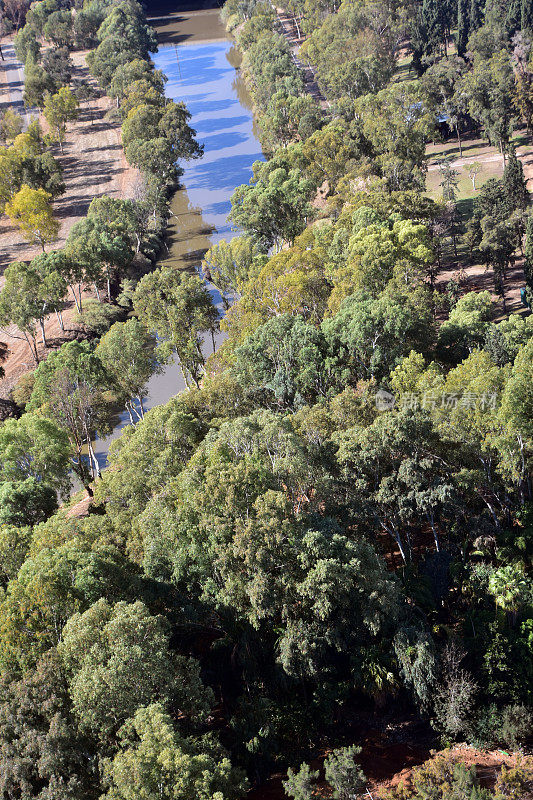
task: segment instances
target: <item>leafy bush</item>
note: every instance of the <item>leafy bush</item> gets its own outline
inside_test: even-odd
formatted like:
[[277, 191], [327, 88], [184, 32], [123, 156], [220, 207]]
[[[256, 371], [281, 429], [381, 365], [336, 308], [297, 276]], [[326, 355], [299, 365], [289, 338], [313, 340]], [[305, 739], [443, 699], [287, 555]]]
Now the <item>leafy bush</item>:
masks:
[[313, 787], [319, 775], [319, 771], [312, 771], [308, 764], [301, 764], [300, 770], [296, 773], [289, 767], [287, 774], [287, 780], [282, 783], [286, 794], [294, 800], [309, 800], [313, 797], [314, 793]]
[[484, 790], [480, 789], [477, 781], [475, 767], [467, 767], [456, 760], [448, 750], [438, 754], [413, 771], [412, 782], [415, 789], [413, 800], [451, 800], [488, 800], [489, 796]]
[[82, 324], [89, 332], [101, 337], [122, 314], [122, 310], [114, 306], [91, 299], [86, 302], [83, 312], [75, 316], [75, 322]]
[[510, 748], [515, 749], [526, 741], [532, 733], [533, 727], [533, 715], [531, 711], [523, 705], [515, 705], [508, 705], [503, 711], [502, 715], [501, 734], [502, 741]]
[[521, 761], [514, 767], [507, 768], [503, 765], [495, 785], [495, 800], [526, 800], [533, 788], [533, 763], [530, 758], [526, 761]]
[[351, 800], [355, 794], [364, 790], [366, 783], [366, 778], [360, 767], [354, 760], [361, 752], [361, 747], [350, 746], [333, 750], [330, 755], [326, 758], [324, 763], [326, 779], [333, 790], [333, 797], [337, 800]]
[[56, 491], [49, 486], [40, 483], [35, 477], [28, 477], [24, 480], [14, 481], [7, 481], [0, 483], [0, 525], [32, 526], [46, 520], [58, 507]]

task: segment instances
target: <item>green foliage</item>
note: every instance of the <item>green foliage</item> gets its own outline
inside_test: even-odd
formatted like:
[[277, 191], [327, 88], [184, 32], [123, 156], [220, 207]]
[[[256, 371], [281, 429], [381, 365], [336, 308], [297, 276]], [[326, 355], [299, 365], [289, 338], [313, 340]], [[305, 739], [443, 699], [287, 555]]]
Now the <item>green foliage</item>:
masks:
[[192, 659], [174, 655], [169, 648], [169, 631], [164, 619], [150, 614], [143, 603], [117, 603], [114, 607], [102, 598], [82, 614], [73, 614], [66, 624], [58, 650], [67, 673], [74, 710], [81, 728], [105, 743], [142, 706], [158, 700], [193, 720], [204, 717], [212, 702], [212, 695], [201, 683], [197, 662]]
[[39, 366], [35, 374], [35, 383], [27, 410], [39, 409], [57, 422], [58, 426], [67, 433], [74, 455], [74, 466], [81, 480], [87, 485], [88, 473], [82, 449], [87, 446], [90, 458], [89, 470], [93, 477], [99, 474], [99, 467], [91, 445], [97, 431], [101, 434], [109, 423], [110, 409], [104, 393], [109, 386], [109, 377], [102, 364], [88, 343], [71, 342], [64, 345]]
[[414, 797], [418, 800], [460, 800], [465, 797], [474, 800], [489, 800], [490, 796], [485, 790], [480, 789], [476, 776], [475, 767], [467, 767], [455, 760], [449, 751], [444, 751], [413, 771], [412, 782], [416, 793]]
[[302, 764], [298, 772], [294, 772], [290, 767], [287, 772], [287, 780], [282, 783], [286, 794], [294, 800], [310, 800], [314, 795], [313, 787], [316, 780], [319, 776], [319, 772], [311, 770], [308, 764]]
[[294, 94], [298, 94], [304, 86], [301, 75], [291, 56], [287, 40], [280, 34], [265, 29], [246, 51], [243, 61], [243, 70], [251, 76], [254, 99], [260, 107], [266, 108], [271, 96], [284, 87], [292, 89]]
[[354, 760], [361, 752], [361, 748], [353, 746], [334, 749], [327, 757], [324, 762], [326, 780], [333, 789], [333, 797], [337, 800], [349, 800], [354, 794], [364, 790], [366, 783], [366, 779], [360, 767]]
[[316, 29], [305, 43], [302, 49], [305, 58], [312, 62], [316, 69], [320, 87], [329, 101], [347, 97], [351, 99], [370, 93], [375, 93], [384, 88], [392, 76], [395, 64], [396, 38], [399, 32], [399, 18], [394, 11], [390, 14], [387, 29], [376, 26], [372, 16], [372, 12], [363, 5], [352, 7], [343, 5], [337, 14], [326, 14], [322, 25]]
[[516, 119], [516, 113], [512, 98], [514, 80], [512, 68], [507, 52], [503, 49], [498, 52], [492, 51], [487, 59], [480, 55], [475, 58], [472, 71], [465, 74], [462, 82], [461, 91], [466, 100], [466, 106], [468, 113], [484, 130], [485, 134], [492, 144], [498, 147], [503, 154], [508, 148], [510, 136]]
[[260, 327], [235, 350], [234, 374], [248, 393], [253, 393], [255, 402], [276, 407], [296, 407], [313, 402], [326, 395], [331, 386], [327, 366], [327, 341], [320, 331], [305, 322], [301, 317], [289, 315], [276, 316]]
[[74, 318], [76, 323], [82, 325], [89, 332], [97, 336], [103, 336], [121, 316], [121, 310], [115, 306], [92, 299], [90, 299], [85, 302], [83, 312], [78, 314]]
[[0, 474], [2, 481], [24, 481], [27, 477], [46, 484], [60, 491], [68, 489], [70, 482], [68, 477], [70, 448], [67, 435], [53, 421], [34, 413], [26, 413], [19, 419], [8, 419], [0, 427]]
[[49, 15], [46, 22], [43, 27], [43, 37], [59, 47], [68, 47], [72, 42], [72, 34], [73, 18], [69, 9], [55, 11]]
[[4, 482], [0, 484], [0, 525], [12, 525], [20, 527], [32, 526], [47, 519], [58, 507], [56, 493], [52, 487], [38, 482], [31, 476], [22, 481], [14, 482]]
[[76, 262], [81, 265], [86, 276], [96, 284], [105, 285], [107, 290], [108, 300], [112, 299], [112, 284], [120, 280], [133, 257], [133, 249], [130, 237], [126, 234], [125, 223], [118, 227], [111, 221], [99, 219], [97, 215], [89, 213], [87, 217], [79, 221], [71, 228], [67, 241], [67, 253]]
[[90, 53], [88, 63], [92, 73], [102, 87], [107, 88], [110, 84], [116, 69], [137, 58], [147, 59], [149, 52], [157, 51], [157, 44], [154, 31], [146, 24], [142, 14], [142, 9], [137, 3], [129, 2], [121, 2], [116, 5], [104, 18], [97, 32], [97, 37], [100, 43], [97, 48]]
[[531, 710], [524, 706], [518, 705], [514, 705], [505, 707], [502, 713], [501, 738], [505, 745], [511, 749], [515, 750], [526, 742], [529, 738], [533, 729], [533, 716]]
[[425, 153], [426, 141], [432, 136], [434, 121], [429, 109], [424, 107], [422, 90], [415, 83], [403, 82], [391, 85], [374, 95], [368, 94], [356, 100], [354, 104], [355, 113], [360, 121], [360, 132], [370, 146], [370, 155], [375, 173], [384, 179], [386, 185], [389, 190], [400, 190], [424, 187]]
[[2, 673], [0, 696], [0, 787], [5, 796], [17, 796], [28, 799], [59, 791], [63, 800], [74, 800], [82, 793], [85, 798], [98, 797], [98, 780], [91, 763], [95, 756], [94, 749], [79, 733], [70, 712], [68, 691], [60, 661], [54, 650], [50, 650], [37, 664], [34, 670], [22, 678], [11, 674]]
[[52, 196], [42, 188], [34, 189], [24, 183], [19, 190], [5, 206], [6, 213], [19, 228], [22, 235], [30, 244], [40, 244], [44, 253], [46, 244], [56, 240], [59, 229], [59, 223], [54, 217], [50, 202]]
[[24, 90], [23, 99], [26, 107], [37, 107], [42, 110], [45, 104], [46, 98], [54, 91], [55, 87], [54, 80], [35, 59], [31, 56], [27, 60], [25, 71]]
[[267, 151], [272, 152], [279, 146], [287, 146], [290, 142], [298, 140], [305, 141], [321, 126], [322, 119], [320, 110], [315, 101], [308, 95], [299, 96], [292, 94], [287, 89], [281, 89], [270, 98], [264, 114], [260, 117], [261, 135], [263, 146]]
[[437, 678], [437, 663], [434, 644], [428, 631], [422, 629], [418, 626], [405, 624], [399, 627], [393, 642], [395, 654], [400, 666], [405, 683], [409, 686], [417, 703], [422, 710], [429, 710]]
[[530, 763], [519, 762], [515, 767], [509, 767], [503, 766], [497, 779], [495, 786], [496, 800], [518, 800], [522, 797], [527, 796], [526, 793], [530, 791], [533, 780], [533, 770]]
[[126, 428], [122, 436], [112, 444], [109, 455], [109, 467], [104, 473], [96, 492], [96, 498], [105, 501], [108, 515], [115, 525], [131, 538], [132, 526], [152, 495], [163, 489], [167, 482], [180, 473], [206, 432], [205, 428], [186, 407], [182, 400], [174, 399], [167, 404], [152, 409], [136, 427]]
[[43, 57], [42, 64], [43, 68], [52, 79], [57, 90], [61, 87], [70, 85], [70, 83], [74, 66], [67, 47], [63, 46], [47, 50]]
[[6, 585], [10, 579], [15, 578], [20, 568], [24, 562], [29, 551], [31, 539], [31, 529], [28, 527], [18, 527], [14, 525], [6, 525], [4, 524], [0, 526], [0, 577], [2, 585]]
[[446, 350], [451, 350], [453, 360], [458, 360], [471, 352], [475, 346], [481, 344], [486, 334], [488, 327], [488, 322], [492, 308], [492, 304], [489, 292], [485, 291], [480, 293], [470, 292], [460, 298], [441, 327], [439, 333], [439, 345]]
[[[8, 267], [0, 300], [1, 323], [26, 339], [36, 362], [47, 348], [45, 318], [55, 312], [62, 327], [67, 288], [96, 344], [72, 342], [51, 353], [13, 395], [27, 412], [0, 424], [0, 789], [7, 800], [161, 800], [236, 800], [248, 791], [241, 766], [256, 784], [291, 763], [284, 790], [297, 800], [327, 793], [342, 799], [366, 792], [356, 747], [339, 747], [339, 736], [397, 696], [392, 715], [410, 708], [444, 737], [516, 749], [529, 739], [533, 667], [530, 569], [533, 427], [531, 316], [500, 314], [488, 291], [461, 294], [458, 275], [443, 298], [438, 275], [452, 267], [448, 236], [454, 239], [453, 271], [466, 267], [465, 243], [473, 262], [485, 264], [504, 303], [506, 275], [525, 234], [525, 279], [531, 285], [531, 227], [523, 169], [510, 141], [517, 120], [531, 121], [530, 2], [473, 1], [404, 3], [289, 0], [285, 8], [302, 47], [288, 43], [274, 9], [260, 0], [229, 0], [222, 15], [234, 33], [269, 160], [256, 162], [250, 182], [234, 192], [231, 218], [243, 235], [211, 246], [202, 260], [204, 275], [224, 293], [226, 342], [207, 360], [220, 320], [202, 277], [168, 267], [145, 271], [156, 258], [181, 160], [202, 155], [185, 105], [165, 99], [165, 77], [148, 59], [156, 44], [138, 0], [42, 0], [33, 4], [15, 45], [25, 64], [26, 102], [42, 106], [60, 145], [77, 102], [68, 87], [73, 73], [67, 47], [93, 48], [86, 59], [92, 74], [115, 101], [128, 161], [143, 172], [137, 201], [99, 196], [69, 234], [66, 247]], [[45, 246], [57, 231], [49, 203], [63, 191], [62, 176], [36, 121], [22, 134], [20, 118], [8, 111], [0, 120], [0, 201], [32, 242]], [[475, 192], [473, 217], [463, 202], [456, 213], [424, 196], [427, 142], [437, 141], [436, 120], [443, 117], [462, 150], [462, 130], [477, 124], [507, 158], [502, 179], [489, 179]], [[413, 771], [413, 787], [392, 794], [405, 800], [523, 799], [531, 789], [528, 764], [501, 771], [494, 794], [479, 787], [475, 773], [444, 753]], [[175, 355], [188, 389], [144, 415], [147, 380]], [[93, 441], [109, 433], [118, 404], [127, 409], [131, 422], [112, 445], [102, 477]], [[72, 468], [95, 499], [84, 518], [79, 507], [55, 508], [68, 493]], [[456, 201], [455, 163], [442, 163], [442, 192], [448, 204]], [[326, 749], [324, 791], [308, 761]], [[107, 302], [83, 301], [83, 290], [107, 291]], [[445, 51], [457, 21], [457, 56]], [[3, 11], [15, 19], [17, 3], [9, 1]], [[88, 84], [75, 90], [77, 99], [89, 98]], [[326, 100], [314, 101], [315, 81]]]
[[431, 344], [434, 335], [433, 321], [425, 301], [427, 295], [422, 289], [412, 293], [400, 287], [391, 286], [376, 299], [366, 292], [356, 292], [342, 302], [339, 311], [334, 317], [324, 320], [322, 329], [333, 355], [340, 379], [344, 381], [370, 377], [383, 378], [406, 355], [413, 349], [424, 352]]
[[156, 344], [154, 339], [137, 319], [131, 319], [124, 323], [115, 323], [111, 328], [102, 338], [97, 348], [96, 353], [113, 381], [120, 399], [125, 405], [130, 414], [131, 420], [135, 416], [140, 420], [144, 415], [142, 402], [147, 393], [146, 384], [151, 375], [158, 372], [160, 368], [156, 359]]
[[103, 796], [108, 800], [133, 800], [141, 796], [149, 800], [212, 800], [237, 800], [246, 791], [247, 782], [242, 772], [233, 768], [229, 759], [217, 743], [207, 737], [197, 740], [180, 735], [173, 726], [172, 719], [158, 703], [138, 709], [133, 719], [128, 722], [121, 731], [122, 747], [118, 754], [104, 765], [105, 775], [110, 790]]
[[255, 162], [254, 167], [254, 175], [249, 186], [243, 185], [237, 188], [232, 197], [232, 208], [230, 219], [245, 230], [265, 251], [274, 245], [278, 251], [284, 242], [292, 243], [296, 237], [304, 230], [306, 222], [312, 217], [313, 211], [310, 202], [313, 185], [298, 169], [287, 169], [275, 166], [272, 162]]
[[163, 359], [168, 358], [174, 351], [179, 359], [179, 365], [186, 385], [190, 386], [191, 380], [197, 387], [205, 363], [205, 359], [202, 349], [202, 334], [210, 332], [213, 337], [219, 325], [218, 313], [204, 283], [199, 277], [180, 272], [170, 267], [163, 267], [143, 277], [136, 289], [134, 297], [134, 308], [142, 324], [153, 334], [159, 337], [158, 350]]

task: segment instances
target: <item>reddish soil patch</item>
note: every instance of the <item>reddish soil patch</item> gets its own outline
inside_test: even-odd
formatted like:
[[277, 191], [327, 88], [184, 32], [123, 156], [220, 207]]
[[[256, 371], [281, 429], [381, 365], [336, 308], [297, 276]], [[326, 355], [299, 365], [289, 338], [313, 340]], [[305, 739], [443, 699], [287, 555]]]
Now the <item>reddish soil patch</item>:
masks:
[[[410, 789], [412, 769], [432, 757], [430, 751], [419, 744], [400, 743], [384, 744], [379, 738], [370, 736], [364, 743], [361, 758], [362, 767], [369, 780], [367, 786], [368, 791], [374, 800], [381, 798], [389, 791], [403, 785]], [[520, 756], [515, 753], [509, 755], [500, 750], [485, 751], [464, 745], [457, 745], [450, 751], [456, 760], [468, 766], [475, 766], [480, 783], [487, 788], [493, 787], [502, 766], [515, 766]], [[283, 789], [282, 782], [286, 777], [286, 773], [276, 773], [260, 786], [250, 791], [248, 795], [249, 800], [286, 800], [287, 797]], [[330, 797], [332, 793], [324, 781], [317, 785], [317, 800]], [[311, 764], [314, 769], [321, 768], [322, 759]], [[533, 795], [529, 794], [521, 800], [531, 800]]]
[[[0, 343], [7, 346], [7, 358], [1, 363], [6, 375], [0, 383], [0, 398], [8, 399], [13, 388], [23, 374], [35, 368], [35, 364], [28, 346], [25, 340], [13, 337], [21, 335], [16, 326], [12, 325], [0, 331]], [[65, 332], [61, 330], [55, 314], [48, 317], [45, 322], [45, 329], [49, 348], [44, 348], [42, 342], [38, 342], [38, 353], [41, 360], [64, 343], [76, 338], [84, 338], [82, 327], [73, 322], [77, 311], [70, 295], [63, 313]], [[84, 292], [85, 299], [95, 296], [90, 292]]]
[[70, 507], [66, 513], [66, 518], [80, 518], [88, 516], [90, 507], [92, 503], [93, 498], [87, 495], [77, 503]]

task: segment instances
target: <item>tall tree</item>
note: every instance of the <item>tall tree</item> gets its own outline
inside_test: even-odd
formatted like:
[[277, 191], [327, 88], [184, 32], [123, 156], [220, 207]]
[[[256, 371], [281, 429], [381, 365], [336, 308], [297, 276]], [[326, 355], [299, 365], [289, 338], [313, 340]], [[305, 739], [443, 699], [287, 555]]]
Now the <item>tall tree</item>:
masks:
[[203, 747], [201, 741], [195, 741], [192, 737], [186, 738], [175, 729], [171, 718], [160, 704], [153, 704], [139, 709], [128, 725], [129, 739], [113, 759], [105, 763], [105, 772], [110, 788], [101, 800], [130, 800], [141, 795], [148, 800], [188, 800], [212, 797], [227, 800], [237, 800], [246, 792], [247, 782], [242, 771], [233, 768], [229, 759], [220, 747], [213, 743], [211, 747]]
[[27, 412], [19, 419], [7, 419], [0, 428], [0, 481], [22, 481], [30, 477], [50, 486], [62, 494], [66, 494], [70, 487], [70, 461], [71, 451], [67, 434], [51, 420], [36, 413]]
[[[100, 475], [100, 467], [93, 448], [93, 442], [97, 432], [101, 434], [107, 432], [111, 413], [110, 408], [105, 396], [105, 391], [109, 386], [109, 378], [101, 362], [88, 343], [71, 342], [64, 345], [41, 364], [35, 374], [35, 382], [28, 409], [40, 409], [67, 432], [74, 452], [74, 468], [88, 490], [90, 477], [95, 478]], [[88, 448], [90, 476], [88, 473], [85, 461], [84, 448]]]
[[67, 241], [67, 251], [72, 259], [83, 266], [85, 274], [92, 278], [96, 288], [103, 282], [106, 287], [108, 300], [112, 299], [112, 284], [118, 277], [122, 277], [125, 269], [130, 263], [133, 257], [133, 249], [124, 232], [118, 231], [115, 226], [104, 223], [97, 219], [92, 215], [88, 215], [85, 219], [81, 219], [71, 228]]
[[142, 602], [110, 604], [102, 598], [81, 614], [74, 614], [66, 624], [59, 649], [68, 677], [73, 705], [81, 730], [89, 733], [104, 745], [109, 745], [123, 723], [141, 707], [158, 700], [174, 709], [190, 720], [204, 719], [213, 700], [212, 692], [204, 687], [200, 678], [198, 664], [194, 659], [175, 654], [169, 647], [170, 633], [168, 623], [162, 616], [153, 616]]
[[516, 154], [516, 148], [512, 147], [508, 156], [503, 176], [503, 187], [513, 210], [522, 210], [526, 209], [529, 203], [529, 195], [523, 169], [522, 163]]
[[21, 334], [12, 332], [7, 334], [15, 338], [24, 339], [27, 343], [35, 364], [39, 364], [39, 357], [36, 334], [36, 326], [41, 317], [42, 305], [39, 298], [39, 290], [40, 284], [38, 274], [24, 262], [14, 262], [5, 270], [5, 283], [0, 294], [0, 323], [4, 326], [13, 323]]
[[65, 140], [66, 129], [68, 121], [74, 121], [78, 118], [79, 104], [77, 97], [67, 86], [62, 86], [56, 94], [49, 95], [45, 98], [44, 107], [44, 114], [53, 135], [58, 142], [60, 146], [61, 153], [63, 153], [63, 144]]
[[116, 322], [101, 339], [97, 347], [96, 352], [113, 381], [121, 400], [125, 404], [131, 423], [144, 417], [143, 400], [147, 393], [146, 384], [151, 375], [159, 370], [156, 354], [156, 340], [137, 319], [131, 319], [124, 323]]
[[55, 240], [59, 231], [60, 223], [54, 218], [50, 202], [52, 196], [43, 189], [33, 189], [24, 184], [5, 206], [6, 213], [10, 218], [20, 229], [23, 236], [30, 242], [39, 244], [45, 253], [45, 244]]
[[160, 338], [159, 351], [163, 358], [168, 358], [173, 351], [177, 354], [184, 381], [189, 388], [191, 380], [197, 387], [206, 361], [202, 349], [202, 334], [211, 332], [214, 348], [214, 332], [218, 329], [219, 319], [217, 310], [204, 283], [199, 277], [181, 273], [171, 267], [164, 267], [143, 277], [136, 289], [134, 297], [134, 308], [140, 319], [147, 329]]

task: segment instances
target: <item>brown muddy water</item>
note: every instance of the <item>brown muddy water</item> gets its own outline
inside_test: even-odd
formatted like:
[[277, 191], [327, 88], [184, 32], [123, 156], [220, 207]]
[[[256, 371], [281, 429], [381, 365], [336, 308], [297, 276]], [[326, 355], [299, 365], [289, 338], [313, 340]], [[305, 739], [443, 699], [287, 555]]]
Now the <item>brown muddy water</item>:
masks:
[[[167, 249], [162, 252], [159, 265], [170, 265], [178, 269], [198, 269], [203, 255], [208, 248], [222, 239], [230, 239], [237, 233], [227, 220], [231, 195], [237, 186], [250, 180], [253, 162], [263, 157], [255, 129], [250, 98], [242, 80], [237, 71], [238, 55], [221, 22], [218, 8], [210, 8], [200, 1], [194, 8], [184, 11], [177, 2], [162, 1], [149, 3], [150, 22], [158, 34], [158, 52], [152, 55], [155, 66], [167, 75], [166, 93], [168, 97], [185, 102], [192, 116], [191, 123], [204, 147], [204, 154], [200, 159], [183, 164], [182, 188], [173, 197], [167, 237]], [[147, 385], [146, 410], [161, 404], [185, 389], [177, 364], [171, 361], [160, 374], [153, 375]], [[95, 442], [95, 452], [102, 468], [106, 464], [109, 445], [130, 421], [125, 412], [117, 416], [116, 425], [111, 435]], [[222, 315], [221, 297], [213, 286], [209, 285], [213, 299]], [[212, 348], [206, 339], [205, 354], [212, 352]]]

